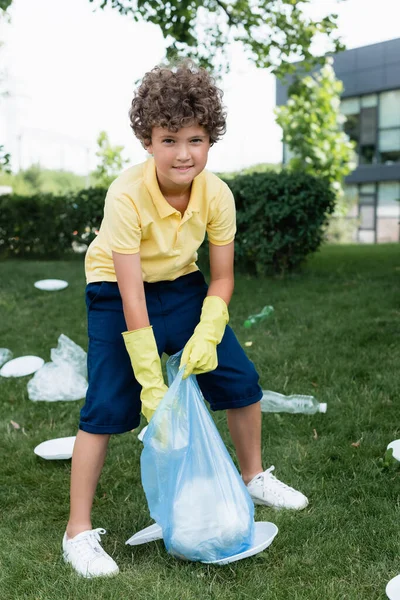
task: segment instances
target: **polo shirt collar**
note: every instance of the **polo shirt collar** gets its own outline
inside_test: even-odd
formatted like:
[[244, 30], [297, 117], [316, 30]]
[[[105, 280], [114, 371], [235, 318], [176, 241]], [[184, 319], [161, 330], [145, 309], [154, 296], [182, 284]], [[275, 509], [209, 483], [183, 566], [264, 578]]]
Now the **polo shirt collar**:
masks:
[[[150, 158], [145, 162], [144, 177], [144, 182], [149, 192], [155, 206], [161, 218], [164, 218], [176, 213], [176, 209], [169, 204], [161, 192], [157, 180], [155, 163], [154, 158]], [[193, 180], [187, 212], [189, 215], [194, 212], [199, 212], [205, 180], [204, 179], [204, 173], [202, 172]]]

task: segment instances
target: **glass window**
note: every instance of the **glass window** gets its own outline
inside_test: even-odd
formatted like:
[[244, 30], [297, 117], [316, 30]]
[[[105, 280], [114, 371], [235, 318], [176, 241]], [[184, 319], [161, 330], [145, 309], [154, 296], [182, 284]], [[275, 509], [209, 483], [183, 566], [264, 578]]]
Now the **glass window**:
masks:
[[400, 182], [386, 182], [384, 183], [380, 183], [378, 189], [377, 216], [380, 217], [391, 217], [399, 219], [400, 217]]
[[344, 216], [349, 217], [354, 217], [354, 218], [358, 217], [358, 185], [344, 185], [344, 200], [346, 211]]
[[362, 194], [360, 195], [360, 199], [359, 201], [360, 205], [374, 205], [375, 203], [375, 194], [371, 195]]
[[354, 115], [359, 113], [360, 109], [360, 99], [357, 97], [353, 98], [349, 98], [341, 100], [340, 108], [340, 112], [344, 115]]
[[393, 163], [400, 162], [400, 129], [393, 129], [391, 130], [384, 130], [380, 131], [379, 138], [379, 145], [381, 160], [382, 163], [389, 164]]
[[358, 185], [345, 185], [343, 189], [344, 193], [343, 202], [340, 202], [338, 208], [340, 212], [340, 216], [347, 217], [358, 217]]
[[360, 229], [375, 229], [375, 206], [361, 205], [359, 214], [360, 218]]
[[375, 194], [375, 184], [373, 183], [371, 184], [362, 184], [360, 187], [360, 193], [363, 194]]
[[399, 220], [391, 218], [377, 218], [377, 242], [383, 243], [398, 242], [400, 239], [400, 233]]
[[376, 143], [377, 121], [377, 110], [374, 106], [370, 108], [362, 108], [360, 115], [360, 145], [370, 145]]
[[381, 152], [390, 151], [400, 150], [400, 129], [392, 129], [390, 130], [384, 130], [380, 131], [379, 138], [379, 147]]
[[376, 162], [376, 145], [365, 145], [360, 147], [359, 152], [359, 160], [360, 164], [371, 164]]
[[371, 244], [375, 242], [375, 231], [371, 230], [359, 230], [358, 235], [358, 239], [360, 243], [371, 243]]
[[372, 107], [376, 107], [378, 103], [377, 93], [365, 96], [361, 97], [361, 107], [363, 108]]
[[354, 115], [348, 115], [344, 124], [343, 128], [346, 134], [349, 136], [350, 140], [357, 142], [359, 141], [360, 119], [360, 114]]
[[399, 127], [400, 125], [400, 89], [395, 91], [385, 92], [380, 95], [379, 112], [379, 124], [380, 128]]

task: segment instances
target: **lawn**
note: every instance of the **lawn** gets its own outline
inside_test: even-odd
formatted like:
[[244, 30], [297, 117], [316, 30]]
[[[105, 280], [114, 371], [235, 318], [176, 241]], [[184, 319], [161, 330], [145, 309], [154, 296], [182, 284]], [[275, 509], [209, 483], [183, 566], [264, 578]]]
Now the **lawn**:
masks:
[[[60, 546], [68, 514], [70, 461], [47, 462], [35, 456], [32, 449], [43, 440], [75, 434], [81, 402], [33, 403], [27, 398], [27, 379], [0, 379], [1, 468], [0, 473], [0, 600], [77, 600], [81, 599], [144, 600], [361, 600], [384, 599], [386, 582], [400, 572], [400, 472], [394, 464], [386, 468], [381, 461], [388, 443], [400, 437], [399, 405], [400, 325], [399, 285], [400, 273], [399, 245], [326, 247], [311, 259], [301, 272], [282, 279], [238, 276], [230, 310], [232, 324], [241, 342], [252, 341], [246, 351], [259, 370], [262, 388], [287, 393], [312, 394], [328, 405], [328, 413], [314, 415], [263, 415], [263, 455], [265, 467], [275, 464], [277, 476], [305, 493], [311, 502], [301, 514], [256, 507], [256, 519], [275, 522], [280, 531], [271, 547], [255, 557], [223, 567], [180, 562], [166, 554], [162, 541], [131, 548], [123, 543], [133, 533], [151, 523], [140, 479], [139, 461], [141, 446], [135, 432], [113, 437], [94, 504], [93, 525], [107, 529], [104, 545], [120, 566], [120, 576], [109, 580], [81, 580], [62, 562]], [[10, 348], [15, 355], [36, 354], [48, 360], [61, 332], [87, 349], [82, 262], [33, 262], [12, 260], [0, 263], [0, 346]], [[243, 328], [244, 319], [267, 304], [275, 306], [274, 317], [249, 331]], [[32, 286], [38, 278], [65, 278], [70, 284], [66, 290], [55, 293], [40, 292]], [[213, 415], [229, 451], [233, 454], [223, 412]], [[20, 430], [13, 429], [10, 420], [20, 423]]]

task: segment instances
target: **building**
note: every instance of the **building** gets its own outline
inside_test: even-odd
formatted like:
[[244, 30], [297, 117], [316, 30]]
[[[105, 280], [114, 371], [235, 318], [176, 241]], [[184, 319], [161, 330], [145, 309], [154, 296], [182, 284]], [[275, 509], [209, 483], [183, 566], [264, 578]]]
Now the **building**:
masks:
[[[344, 128], [350, 138], [357, 143], [358, 166], [346, 179], [346, 191], [349, 196], [358, 198], [347, 217], [354, 220], [355, 226], [354, 240], [367, 243], [400, 241], [400, 38], [346, 51], [333, 55], [335, 75], [343, 82], [344, 88], [341, 103], [341, 111], [347, 118]], [[278, 106], [287, 102], [287, 88], [277, 81], [276, 102]]]

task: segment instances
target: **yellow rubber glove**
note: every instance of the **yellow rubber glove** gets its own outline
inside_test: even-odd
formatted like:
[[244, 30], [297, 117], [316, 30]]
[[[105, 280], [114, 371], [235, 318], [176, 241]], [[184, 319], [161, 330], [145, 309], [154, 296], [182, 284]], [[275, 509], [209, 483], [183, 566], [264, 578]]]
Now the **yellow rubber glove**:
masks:
[[130, 358], [134, 373], [136, 379], [142, 387], [141, 396], [142, 408], [142, 412], [149, 423], [158, 405], [164, 396], [168, 389], [164, 382], [161, 364], [152, 327], [150, 326], [137, 330], [124, 332], [123, 335], [126, 348]]
[[224, 334], [226, 326], [229, 321], [229, 315], [226, 303], [219, 296], [207, 296], [203, 303], [201, 318], [192, 336], [187, 343], [184, 348], [181, 360], [180, 367], [187, 365], [183, 376], [184, 380], [191, 374], [200, 374], [213, 371], [218, 365], [216, 346], [220, 343]]

